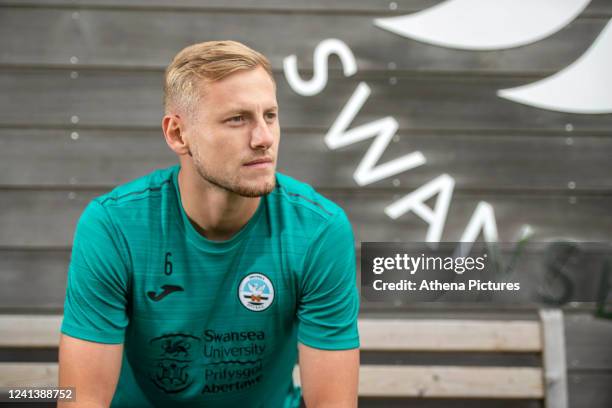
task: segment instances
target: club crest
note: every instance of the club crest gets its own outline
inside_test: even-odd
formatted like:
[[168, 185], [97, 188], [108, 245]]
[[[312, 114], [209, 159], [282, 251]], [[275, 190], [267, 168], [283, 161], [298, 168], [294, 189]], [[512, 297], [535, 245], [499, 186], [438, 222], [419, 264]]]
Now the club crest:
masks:
[[250, 273], [242, 279], [238, 287], [238, 297], [243, 306], [249, 310], [259, 312], [267, 309], [273, 302], [275, 293], [274, 292], [274, 288], [269, 278], [260, 273]]

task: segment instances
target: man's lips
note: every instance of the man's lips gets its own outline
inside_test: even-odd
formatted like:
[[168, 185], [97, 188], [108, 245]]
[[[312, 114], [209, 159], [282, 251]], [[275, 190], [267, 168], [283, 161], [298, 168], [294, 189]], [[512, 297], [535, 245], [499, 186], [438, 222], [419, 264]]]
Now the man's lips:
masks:
[[269, 158], [264, 158], [260, 159], [257, 159], [246, 163], [243, 165], [252, 168], [262, 168], [270, 166], [273, 164], [273, 160]]

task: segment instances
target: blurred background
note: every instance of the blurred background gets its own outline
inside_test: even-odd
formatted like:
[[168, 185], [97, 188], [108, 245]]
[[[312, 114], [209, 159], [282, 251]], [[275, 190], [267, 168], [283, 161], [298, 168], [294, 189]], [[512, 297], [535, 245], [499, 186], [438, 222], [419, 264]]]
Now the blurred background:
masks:
[[[452, 193], [438, 241], [460, 241], [471, 224], [472, 239], [514, 243], [526, 237], [535, 242], [596, 242], [609, 244], [612, 236], [612, 61], [612, 37], [606, 29], [612, 15], [612, 0], [567, 1], [552, 12], [536, 2], [489, 1], [490, 7], [479, 1], [396, 0], [317, 0], [306, 2], [286, 0], [176, 0], [0, 0], [0, 314], [61, 315], [72, 239], [77, 219], [87, 203], [115, 186], [178, 161], [165, 144], [161, 131], [163, 71], [177, 52], [189, 44], [216, 39], [239, 40], [268, 56], [275, 71], [282, 129], [279, 171], [308, 183], [345, 209], [354, 226], [357, 254], [363, 241], [425, 242], [430, 225], [417, 213], [407, 210], [394, 219], [384, 213], [387, 206], [444, 175]], [[563, 310], [570, 407], [612, 407], [612, 321], [598, 314], [596, 302], [569, 302], [555, 305]], [[378, 165], [420, 151], [414, 167], [364, 182], [354, 175], [377, 135], [331, 149], [324, 139], [361, 82], [372, 90], [351, 119], [349, 130], [390, 116], [399, 126], [381, 153]], [[372, 317], [467, 319], [537, 319], [538, 306], [427, 303], [391, 304], [363, 301], [361, 316]], [[357, 68], [346, 76], [338, 55], [329, 56], [325, 87], [309, 96], [288, 80], [284, 60], [294, 54], [302, 81], [316, 77], [313, 54], [322, 41], [332, 38], [340, 40], [353, 56]], [[363, 355], [364, 363], [450, 363], [495, 365], [516, 364], [512, 356], [447, 354], [443, 357], [376, 353]], [[540, 407], [543, 401], [399, 400], [363, 399], [364, 406], [465, 407]], [[0, 348], [2, 361], [55, 361], [57, 352], [53, 347], [34, 353]], [[592, 293], [607, 290], [601, 282], [603, 262], [584, 274], [579, 263], [572, 266], [581, 279], [591, 282]], [[435, 208], [436, 194], [422, 200], [428, 207]]]

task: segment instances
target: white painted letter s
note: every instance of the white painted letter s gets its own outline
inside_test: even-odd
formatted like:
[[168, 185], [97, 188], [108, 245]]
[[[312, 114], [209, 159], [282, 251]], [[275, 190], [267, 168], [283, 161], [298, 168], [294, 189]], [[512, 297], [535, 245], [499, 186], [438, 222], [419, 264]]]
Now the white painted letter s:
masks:
[[319, 43], [316, 48], [314, 54], [314, 74], [312, 79], [308, 81], [302, 80], [298, 72], [297, 56], [293, 54], [283, 59], [283, 64], [285, 76], [289, 84], [294, 91], [303, 96], [312, 96], [321, 92], [327, 84], [328, 77], [327, 70], [328, 70], [327, 61], [331, 54], [337, 54], [341, 60], [344, 75], [348, 77], [354, 75], [357, 71], [357, 66], [355, 58], [349, 47], [342, 41], [338, 39], [326, 39]]

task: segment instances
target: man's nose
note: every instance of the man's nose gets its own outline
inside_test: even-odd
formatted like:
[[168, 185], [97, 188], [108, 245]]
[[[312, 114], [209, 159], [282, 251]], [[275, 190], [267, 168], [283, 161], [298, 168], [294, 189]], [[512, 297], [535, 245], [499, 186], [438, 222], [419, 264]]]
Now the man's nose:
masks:
[[266, 150], [271, 147], [274, 141], [274, 135], [270, 125], [264, 120], [260, 118], [257, 122], [252, 130], [251, 137], [251, 148], [259, 150]]

